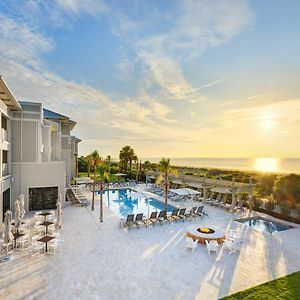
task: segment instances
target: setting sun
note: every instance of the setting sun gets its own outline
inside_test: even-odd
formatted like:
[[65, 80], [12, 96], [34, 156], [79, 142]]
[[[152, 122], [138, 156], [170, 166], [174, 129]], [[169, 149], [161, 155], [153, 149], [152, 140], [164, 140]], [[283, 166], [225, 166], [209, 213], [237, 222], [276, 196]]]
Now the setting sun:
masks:
[[258, 158], [256, 159], [255, 160], [255, 170], [263, 172], [274, 172], [278, 171], [279, 167], [278, 159], [276, 158]]
[[263, 120], [260, 124], [261, 127], [266, 130], [270, 130], [274, 128], [276, 123], [276, 122], [270, 119], [267, 119]]

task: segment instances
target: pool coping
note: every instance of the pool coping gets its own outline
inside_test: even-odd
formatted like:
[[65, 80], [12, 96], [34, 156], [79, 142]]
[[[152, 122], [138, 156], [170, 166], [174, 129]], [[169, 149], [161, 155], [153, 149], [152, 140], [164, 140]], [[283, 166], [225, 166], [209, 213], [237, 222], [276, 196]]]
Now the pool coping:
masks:
[[[233, 220], [243, 226], [246, 226], [252, 230], [263, 233], [264, 234], [270, 234], [272, 235], [277, 234], [281, 234], [286, 231], [288, 230], [299, 229], [300, 227], [300, 225], [295, 223], [294, 223], [279, 219], [273, 217], [262, 213], [258, 213], [257, 215], [249, 217], [243, 217], [235, 219]], [[262, 219], [266, 221], [279, 223], [279, 224], [290, 227], [289, 229], [281, 231], [277, 231], [272, 233], [269, 233], [262, 231], [257, 230], [248, 225], [238, 221], [245, 220], [251, 220], [256, 219], [258, 218]]]

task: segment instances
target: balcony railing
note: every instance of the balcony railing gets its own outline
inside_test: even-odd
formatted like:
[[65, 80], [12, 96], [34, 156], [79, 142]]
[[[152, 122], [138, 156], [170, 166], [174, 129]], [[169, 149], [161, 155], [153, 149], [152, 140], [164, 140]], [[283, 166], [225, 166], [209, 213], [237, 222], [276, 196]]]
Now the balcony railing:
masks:
[[1, 135], [2, 141], [8, 141], [8, 131], [2, 128], [1, 129]]
[[7, 163], [2, 163], [2, 177], [6, 176], [10, 174], [9, 171], [9, 164]]

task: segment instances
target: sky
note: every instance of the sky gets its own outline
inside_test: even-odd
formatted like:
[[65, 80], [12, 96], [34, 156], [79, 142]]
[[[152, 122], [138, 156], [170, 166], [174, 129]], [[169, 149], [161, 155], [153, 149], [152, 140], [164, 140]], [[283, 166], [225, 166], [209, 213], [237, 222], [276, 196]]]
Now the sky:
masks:
[[167, 0], [163, 1], [129, 0], [116, 1], [88, 0], [27, 0], [1, 0], [0, 5], [0, 73], [18, 100], [40, 102], [47, 108], [68, 116], [78, 123], [72, 133], [82, 139], [79, 148], [80, 154], [85, 155], [97, 149], [102, 156], [117, 157], [122, 146], [131, 145], [139, 157], [299, 157], [300, 147], [300, 20], [299, 16], [300, 4], [299, 0], [255, 0], [251, 1], [237, 0]]

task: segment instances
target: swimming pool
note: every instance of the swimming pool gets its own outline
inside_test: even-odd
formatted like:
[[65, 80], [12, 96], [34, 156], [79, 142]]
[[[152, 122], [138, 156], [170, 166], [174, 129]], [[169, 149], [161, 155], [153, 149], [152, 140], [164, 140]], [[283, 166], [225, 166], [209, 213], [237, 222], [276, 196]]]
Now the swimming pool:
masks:
[[[106, 205], [115, 213], [121, 218], [125, 218], [129, 214], [143, 213], [145, 217], [148, 216], [148, 213], [151, 214], [151, 212], [156, 211], [158, 212], [165, 209], [164, 203], [161, 202], [153, 198], [148, 198], [144, 197], [140, 198], [136, 198], [130, 194], [135, 191], [133, 191], [130, 189], [118, 189], [114, 190], [108, 190], [103, 193], [103, 200]], [[167, 211], [170, 212], [175, 208], [169, 205]]]
[[267, 219], [260, 217], [253, 217], [255, 218], [251, 218], [239, 219], [235, 221], [242, 223], [255, 229], [262, 232], [266, 232], [271, 234], [274, 233], [294, 228], [291, 226], [282, 224], [282, 223], [271, 221]]

